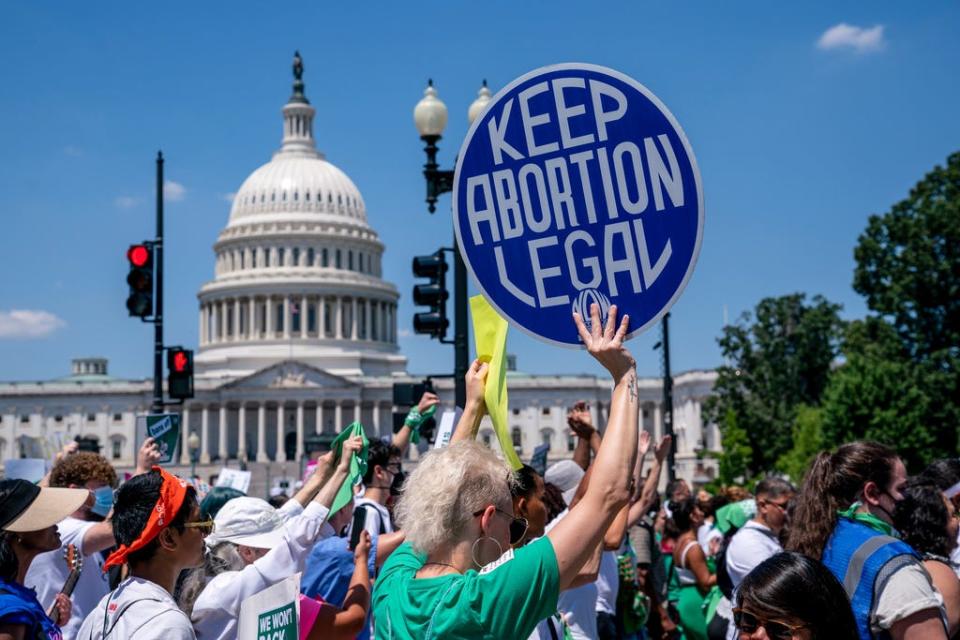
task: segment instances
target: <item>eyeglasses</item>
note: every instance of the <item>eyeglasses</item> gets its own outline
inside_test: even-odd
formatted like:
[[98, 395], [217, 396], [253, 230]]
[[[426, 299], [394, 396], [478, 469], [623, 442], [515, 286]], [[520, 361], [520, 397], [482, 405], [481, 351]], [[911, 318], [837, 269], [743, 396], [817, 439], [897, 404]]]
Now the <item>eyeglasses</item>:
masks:
[[776, 507], [782, 511], [786, 511], [789, 504], [789, 500], [781, 503], [775, 502], [771, 500], [764, 500], [763, 502], [766, 504], [771, 505]]
[[[521, 541], [526, 533], [529, 525], [527, 519], [523, 517], [516, 517], [500, 509], [495, 507], [495, 512], [507, 516], [510, 520], [509, 528], [510, 544], [515, 545]], [[483, 514], [486, 509], [481, 509], [473, 514], [473, 517], [477, 517]]]
[[766, 620], [740, 608], [735, 608], [733, 611], [735, 625], [740, 632], [750, 634], [754, 633], [758, 628], [763, 627], [771, 640], [791, 640], [794, 636], [795, 632], [808, 626], [806, 624], [796, 625], [790, 625], [784, 622]]
[[215, 524], [213, 519], [208, 519], [208, 520], [185, 523], [183, 526], [186, 528], [195, 528], [203, 536], [207, 536], [213, 533], [215, 529]]

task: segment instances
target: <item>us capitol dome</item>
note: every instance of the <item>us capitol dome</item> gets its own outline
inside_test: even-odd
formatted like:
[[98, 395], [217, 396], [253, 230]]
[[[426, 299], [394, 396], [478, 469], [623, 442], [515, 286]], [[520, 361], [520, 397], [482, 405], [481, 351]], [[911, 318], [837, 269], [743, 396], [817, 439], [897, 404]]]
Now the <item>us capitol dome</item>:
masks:
[[397, 288], [382, 278], [381, 258], [385, 247], [368, 221], [363, 196], [350, 178], [317, 150], [313, 130], [314, 110], [304, 92], [303, 65], [299, 55], [295, 56], [293, 93], [282, 110], [283, 132], [281, 147], [268, 162], [251, 173], [236, 192], [228, 222], [213, 247], [216, 255], [214, 279], [202, 286], [198, 294], [200, 311], [199, 348], [196, 360], [197, 375], [204, 378], [232, 378], [249, 374], [279, 361], [294, 360], [339, 376], [381, 376], [404, 372], [407, 360], [398, 352], [396, 324]]

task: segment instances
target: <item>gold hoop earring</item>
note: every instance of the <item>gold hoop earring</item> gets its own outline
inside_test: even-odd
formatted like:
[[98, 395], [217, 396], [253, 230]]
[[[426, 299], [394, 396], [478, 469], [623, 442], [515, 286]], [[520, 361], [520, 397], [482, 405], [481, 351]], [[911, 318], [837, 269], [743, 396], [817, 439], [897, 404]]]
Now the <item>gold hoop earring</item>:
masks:
[[504, 554], [502, 547], [497, 540], [489, 536], [483, 536], [475, 540], [471, 548], [471, 558], [474, 564], [481, 570], [485, 565], [477, 560], [476, 549], [478, 543], [482, 540], [491, 540], [498, 548], [498, 553], [497, 558], [500, 558]]

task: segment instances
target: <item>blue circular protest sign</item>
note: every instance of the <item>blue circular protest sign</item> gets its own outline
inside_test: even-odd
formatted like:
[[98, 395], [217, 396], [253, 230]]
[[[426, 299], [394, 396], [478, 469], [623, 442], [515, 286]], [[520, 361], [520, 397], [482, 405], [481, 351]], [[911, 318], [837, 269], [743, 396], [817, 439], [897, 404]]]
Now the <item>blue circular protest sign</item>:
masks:
[[570, 314], [577, 310], [587, 319], [592, 302], [598, 304], [604, 319], [611, 305], [630, 315], [630, 337], [655, 324], [680, 296], [693, 271], [703, 236], [704, 212], [700, 174], [691, 148], [677, 121], [657, 97], [634, 79], [608, 68], [585, 64], [563, 64], [540, 68], [516, 79], [495, 95], [471, 127], [458, 156], [453, 189], [454, 225], [462, 257], [487, 300], [513, 325], [539, 339], [562, 346], [581, 346]]

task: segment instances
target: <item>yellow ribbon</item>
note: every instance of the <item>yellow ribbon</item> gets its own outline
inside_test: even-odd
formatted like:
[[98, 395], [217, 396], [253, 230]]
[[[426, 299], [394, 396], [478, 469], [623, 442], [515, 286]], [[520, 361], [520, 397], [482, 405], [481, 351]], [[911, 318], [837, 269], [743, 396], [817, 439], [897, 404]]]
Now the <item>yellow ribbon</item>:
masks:
[[508, 324], [489, 304], [483, 296], [478, 295], [470, 298], [477, 357], [488, 364], [484, 395], [487, 412], [493, 423], [497, 437], [506, 460], [514, 470], [518, 470], [522, 465], [514, 450], [507, 423], [508, 407], [506, 376], [506, 340]]

